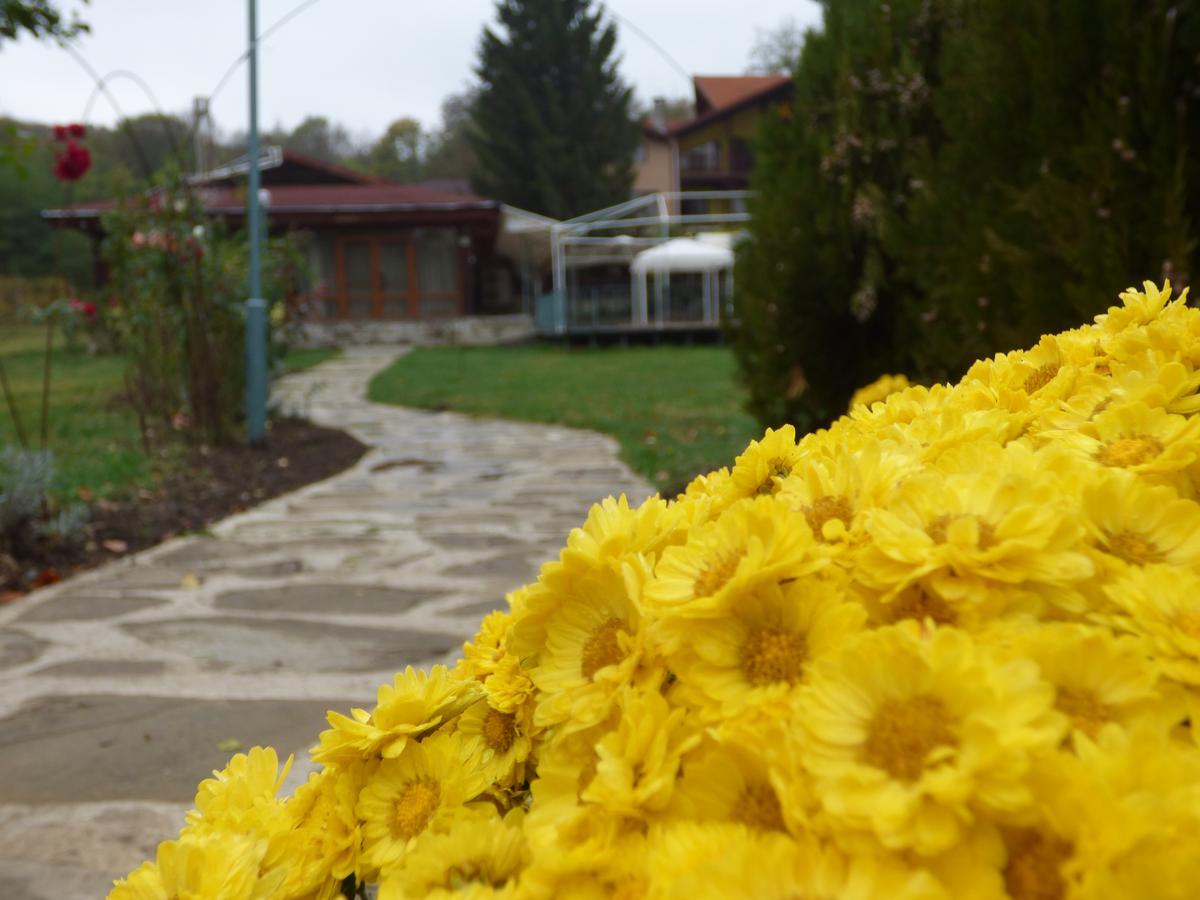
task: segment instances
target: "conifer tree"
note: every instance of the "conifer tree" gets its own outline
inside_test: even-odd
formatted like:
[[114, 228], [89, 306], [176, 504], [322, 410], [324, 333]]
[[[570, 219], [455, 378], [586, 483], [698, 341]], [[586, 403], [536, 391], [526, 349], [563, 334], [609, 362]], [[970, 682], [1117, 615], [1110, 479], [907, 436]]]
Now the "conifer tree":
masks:
[[500, 0], [497, 5], [498, 27], [486, 27], [481, 38], [477, 71], [481, 86], [473, 111], [472, 145], [477, 158], [475, 186], [482, 193], [513, 205], [557, 218], [568, 218], [628, 199], [632, 181], [632, 160], [640, 135], [631, 113], [632, 91], [619, 77], [615, 55], [616, 29], [590, 0]]

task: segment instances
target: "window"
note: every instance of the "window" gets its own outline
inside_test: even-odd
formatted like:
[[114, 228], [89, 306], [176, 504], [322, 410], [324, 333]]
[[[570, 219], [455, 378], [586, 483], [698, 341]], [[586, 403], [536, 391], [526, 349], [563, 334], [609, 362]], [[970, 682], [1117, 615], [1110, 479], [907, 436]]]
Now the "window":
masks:
[[684, 153], [681, 160], [681, 167], [683, 171], [692, 173], [701, 172], [716, 172], [720, 170], [721, 164], [721, 153], [720, 142], [714, 139], [692, 148]]
[[743, 138], [735, 137], [730, 141], [730, 167], [733, 173], [740, 174], [748, 174], [753, 169], [753, 152], [749, 142]]
[[451, 228], [423, 228], [382, 235], [349, 235], [336, 239], [336, 303], [327, 302], [327, 317], [336, 310], [337, 318], [355, 319], [445, 318], [461, 314], [463, 303], [457, 233]]

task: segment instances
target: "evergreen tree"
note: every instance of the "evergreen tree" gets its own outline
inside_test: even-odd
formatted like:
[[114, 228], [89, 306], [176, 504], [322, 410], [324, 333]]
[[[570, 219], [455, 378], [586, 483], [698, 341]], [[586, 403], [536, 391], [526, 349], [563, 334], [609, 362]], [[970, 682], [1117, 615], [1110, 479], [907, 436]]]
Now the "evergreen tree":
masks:
[[757, 414], [767, 424], [821, 425], [842, 412], [851, 391], [890, 370], [927, 382], [957, 379], [974, 359], [1035, 342], [1102, 312], [1124, 287], [1150, 277], [1186, 285], [1200, 262], [1200, 177], [1194, 167], [1200, 140], [1200, 0], [897, 0], [883, 7], [869, 0], [824, 0], [824, 30], [807, 36], [796, 74], [795, 116], [766, 123], [758, 141], [750, 239], [739, 250], [732, 338]]
[[484, 28], [477, 69], [481, 87], [473, 112], [472, 144], [477, 158], [476, 187], [482, 193], [511, 204], [557, 218], [567, 218], [628, 199], [632, 181], [632, 158], [641, 136], [631, 114], [632, 90], [619, 79], [615, 56], [616, 30], [590, 0], [501, 0], [497, 5], [499, 28]]
[[930, 111], [931, 84], [937, 81], [936, 51], [941, 29], [940, 4], [929, 0], [894, 0], [883, 13], [873, 0], [825, 0], [823, 31], [808, 33], [795, 75], [794, 114], [766, 122], [757, 147], [749, 241], [741, 245], [736, 274], [736, 321], [730, 335], [750, 391], [752, 411], [768, 425], [790, 421], [807, 430], [843, 413], [852, 391], [897, 366], [901, 353], [902, 311], [913, 288], [900, 272], [890, 236], [901, 228], [914, 186], [909, 167], [938, 136]]

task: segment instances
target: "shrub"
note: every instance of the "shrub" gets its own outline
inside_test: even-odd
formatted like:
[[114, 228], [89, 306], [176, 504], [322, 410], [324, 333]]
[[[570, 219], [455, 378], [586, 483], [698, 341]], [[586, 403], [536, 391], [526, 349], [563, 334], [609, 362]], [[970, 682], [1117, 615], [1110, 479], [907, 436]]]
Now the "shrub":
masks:
[[27, 450], [11, 446], [0, 447], [0, 555], [10, 554], [19, 555], [39, 540], [73, 543], [82, 539], [88, 515], [86, 507], [79, 503], [56, 509], [49, 497], [55, 474], [54, 453], [46, 450]]
[[794, 114], [766, 121], [758, 140], [750, 237], [738, 254], [732, 341], [751, 394], [752, 411], [766, 424], [794, 423], [803, 429], [825, 424], [844, 409], [852, 391], [887, 372], [901, 372], [922, 383], [953, 380], [976, 358], [1026, 343], [1100, 311], [1096, 301], [1145, 272], [1158, 272], [1186, 285], [1197, 264], [1200, 183], [1190, 163], [1200, 142], [1196, 57], [1200, 52], [1200, 2], [1092, 0], [901, 0], [887, 4], [848, 0], [825, 5], [824, 28], [808, 35], [796, 73]]
[[[245, 366], [243, 313], [248, 283], [248, 253], [243, 240], [228, 237], [218, 224], [206, 217], [198, 196], [182, 181], [174, 179], [148, 194], [126, 201], [105, 219], [104, 257], [110, 272], [113, 303], [104, 315], [130, 365], [129, 397], [138, 413], [144, 435], [173, 421], [190, 421], [189, 435], [200, 441], [218, 443], [230, 440], [244, 413]], [[301, 275], [300, 254], [291, 238], [277, 238], [264, 245], [263, 290], [271, 306], [271, 319], [278, 322]], [[277, 327], [270, 332], [269, 363], [283, 354], [286, 330]]]
[[1043, 339], [1034, 348], [979, 361], [956, 386], [908, 387], [797, 441], [792, 427], [767, 432], [727, 468], [698, 479], [674, 502], [651, 497], [639, 509], [612, 498], [597, 506], [535, 582], [509, 595], [509, 611], [490, 614], [454, 669], [407, 670], [379, 689], [374, 709], [332, 714], [311, 756], [323, 766], [289, 800], [276, 797], [282, 777], [275, 752], [256, 747], [201, 784], [183, 833], [113, 890], [112, 899], [159, 896], [327, 896], [378, 879], [380, 899], [435, 896], [584, 897], [1190, 897], [1200, 895], [1200, 746], [1194, 736], [1200, 657], [1200, 313], [1149, 284], [1090, 325]]

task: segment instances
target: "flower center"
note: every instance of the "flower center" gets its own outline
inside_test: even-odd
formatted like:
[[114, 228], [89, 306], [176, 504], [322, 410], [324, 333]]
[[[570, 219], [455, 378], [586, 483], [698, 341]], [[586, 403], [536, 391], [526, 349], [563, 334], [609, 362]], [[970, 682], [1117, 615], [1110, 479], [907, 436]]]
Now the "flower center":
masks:
[[1163, 561], [1164, 556], [1154, 543], [1150, 541], [1143, 536], [1129, 531], [1123, 531], [1109, 537], [1105, 549], [1113, 555], [1118, 557], [1131, 564], [1140, 566], [1150, 563], [1157, 563]]
[[937, 544], [943, 544], [947, 542], [949, 528], [952, 523], [961, 519], [974, 519], [977, 529], [977, 545], [980, 550], [987, 550], [995, 544], [995, 536], [993, 527], [977, 516], [969, 515], [955, 515], [943, 514], [935, 519], [929, 526], [928, 533]]
[[694, 596], [698, 598], [711, 597], [718, 593], [732, 578], [736, 572], [741, 559], [740, 553], [723, 553], [711, 561], [701, 572], [696, 579], [694, 589]]
[[621, 647], [618, 634], [623, 633], [628, 634], [628, 627], [624, 621], [615, 617], [610, 617], [593, 632], [584, 645], [581, 656], [581, 674], [585, 679], [594, 680], [596, 672], [605, 667], [619, 663], [624, 659], [626, 654]]
[[809, 506], [804, 509], [806, 520], [816, 539], [823, 540], [823, 529], [825, 524], [833, 519], [840, 520], [848, 529], [853, 513], [852, 507], [848, 499], [842, 496], [825, 495], [818, 498]]
[[494, 887], [504, 886], [504, 878], [497, 883], [492, 879], [487, 869], [485, 861], [479, 860], [465, 862], [452, 867], [447, 872], [443, 887], [448, 890], [456, 891], [478, 884], [483, 884]]
[[1061, 900], [1066, 894], [1066, 884], [1061, 873], [1061, 866], [1071, 855], [1073, 846], [1058, 837], [1044, 835], [1037, 831], [1025, 830], [1016, 832], [1008, 841], [1008, 860], [1004, 870], [1004, 878], [1008, 895], [1015, 900]]
[[440, 796], [440, 788], [437, 782], [430, 779], [421, 779], [409, 783], [404, 789], [396, 803], [391, 829], [394, 836], [407, 840], [414, 838], [424, 830], [437, 809]]
[[1024, 389], [1026, 393], [1031, 395], [1042, 388], [1052, 380], [1060, 370], [1060, 365], [1056, 363], [1049, 363], [1038, 368], [1028, 375], [1024, 382]]
[[791, 465], [786, 459], [775, 457], [768, 462], [768, 473], [764, 480], [760, 483], [756, 490], [757, 495], [767, 495], [776, 493], [779, 487], [779, 483], [776, 479], [789, 477], [791, 470]]
[[957, 743], [949, 715], [940, 701], [930, 696], [917, 696], [902, 700], [887, 700], [878, 707], [870, 724], [863, 750], [864, 761], [887, 772], [896, 778], [909, 781], [918, 779], [925, 769], [927, 757], [935, 749], [941, 747], [954, 747]]
[[919, 585], [913, 585], [903, 591], [891, 602], [885, 606], [887, 623], [894, 623], [910, 619], [922, 622], [928, 619], [939, 625], [953, 625], [957, 623], [957, 615], [953, 608], [942, 599]]
[[1128, 468], [1148, 463], [1162, 453], [1163, 447], [1159, 441], [1151, 437], [1136, 436], [1123, 438], [1107, 443], [1097, 451], [1096, 458], [1101, 464], [1113, 467]]
[[1111, 720], [1111, 710], [1108, 705], [1098, 700], [1092, 692], [1063, 687], [1059, 687], [1056, 692], [1055, 707], [1069, 717], [1073, 727], [1094, 738], [1102, 725]]
[[514, 742], [517, 735], [514, 715], [489, 708], [483, 720], [481, 731], [486, 744], [497, 753], [502, 754], [507, 752]]
[[734, 807], [732, 816], [734, 820], [753, 828], [769, 831], [785, 832], [786, 828], [780, 804], [773, 788], [768, 784], [747, 785], [740, 795]]
[[800, 680], [807, 654], [806, 642], [803, 635], [778, 629], [758, 628], [751, 632], [742, 647], [741, 656], [741, 667], [748, 681], [756, 687], [782, 682], [794, 684]]

